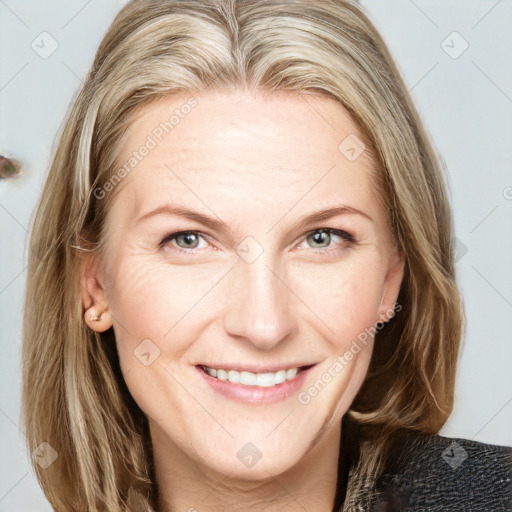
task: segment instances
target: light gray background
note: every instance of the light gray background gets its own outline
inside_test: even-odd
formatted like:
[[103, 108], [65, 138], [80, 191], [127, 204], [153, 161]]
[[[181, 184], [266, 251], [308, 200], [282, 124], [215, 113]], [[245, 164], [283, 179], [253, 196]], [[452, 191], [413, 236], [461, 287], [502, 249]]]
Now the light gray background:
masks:
[[[512, 314], [512, 58], [512, 0], [363, 0], [363, 5], [389, 45], [430, 133], [448, 168], [451, 198], [459, 242], [458, 279], [464, 298], [468, 320], [458, 373], [455, 410], [442, 431], [442, 435], [512, 446], [512, 347], [510, 329]], [[19, 428], [20, 374], [19, 364], [22, 303], [26, 274], [25, 258], [27, 230], [47, 172], [56, 133], [92, 61], [95, 50], [112, 19], [126, 1], [74, 0], [0, 0], [0, 153], [10, 153], [23, 161], [25, 172], [19, 179], [0, 182], [0, 330], [2, 354], [0, 361], [0, 511], [51, 511], [34, 478], [26, 456], [23, 435]], [[48, 58], [42, 58], [32, 47], [38, 45], [41, 52], [51, 49], [52, 37], [59, 46]]]

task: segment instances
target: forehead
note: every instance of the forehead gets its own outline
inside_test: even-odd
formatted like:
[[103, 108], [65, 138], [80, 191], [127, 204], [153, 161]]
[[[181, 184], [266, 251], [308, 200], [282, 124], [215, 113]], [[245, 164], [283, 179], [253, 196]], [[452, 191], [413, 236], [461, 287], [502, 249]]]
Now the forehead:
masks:
[[122, 199], [124, 212], [133, 217], [163, 201], [190, 201], [203, 211], [216, 202], [217, 209], [228, 206], [274, 209], [276, 215], [302, 201], [335, 201], [340, 195], [360, 203], [371, 200], [370, 172], [374, 164], [369, 150], [364, 150], [361, 133], [347, 111], [335, 100], [322, 96], [300, 95], [289, 92], [239, 92], [211, 92], [197, 95], [183, 94], [167, 96], [145, 106], [132, 118], [127, 132], [120, 145], [118, 165], [131, 168], [117, 192]]

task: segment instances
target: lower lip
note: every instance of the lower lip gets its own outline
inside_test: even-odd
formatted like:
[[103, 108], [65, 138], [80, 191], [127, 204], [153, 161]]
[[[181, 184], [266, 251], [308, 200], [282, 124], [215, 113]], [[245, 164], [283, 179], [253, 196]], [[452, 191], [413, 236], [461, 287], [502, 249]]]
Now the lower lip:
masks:
[[200, 374], [214, 391], [226, 397], [239, 402], [257, 404], [266, 404], [275, 403], [284, 400], [299, 391], [313, 366], [298, 373], [296, 377], [271, 387], [249, 386], [237, 383], [233, 383], [210, 376], [197, 366], [196, 368]]

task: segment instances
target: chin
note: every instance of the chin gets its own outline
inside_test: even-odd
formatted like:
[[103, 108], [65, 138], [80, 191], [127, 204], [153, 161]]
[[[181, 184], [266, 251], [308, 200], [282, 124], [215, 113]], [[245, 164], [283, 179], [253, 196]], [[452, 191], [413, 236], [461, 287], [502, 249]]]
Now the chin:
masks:
[[275, 451], [271, 454], [266, 455], [261, 451], [256, 449], [254, 445], [245, 444], [240, 451], [238, 450], [227, 456], [222, 456], [213, 460], [204, 460], [200, 462], [214, 471], [224, 475], [229, 475], [230, 479], [237, 479], [245, 481], [259, 482], [271, 479], [292, 469], [300, 461], [297, 457], [297, 452], [292, 453]]

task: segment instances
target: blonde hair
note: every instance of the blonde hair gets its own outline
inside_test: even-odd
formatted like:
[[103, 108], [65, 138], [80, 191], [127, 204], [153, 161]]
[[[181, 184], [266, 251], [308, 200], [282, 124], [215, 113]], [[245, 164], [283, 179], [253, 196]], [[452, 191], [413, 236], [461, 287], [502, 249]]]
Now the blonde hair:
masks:
[[245, 88], [329, 96], [339, 102], [352, 114], [378, 166], [377, 181], [379, 196], [387, 208], [396, 243], [405, 258], [405, 274], [398, 300], [403, 309], [378, 333], [368, 375], [346, 416], [358, 427], [359, 457], [351, 470], [343, 511], [367, 509], [376, 478], [382, 473], [393, 434], [402, 428], [436, 434], [452, 411], [456, 365], [464, 320], [462, 304], [455, 278], [451, 215], [442, 168], [386, 45], [357, 2], [345, 0], [295, 0], [291, 2], [268, 1], [132, 0], [120, 11], [101, 43], [91, 69], [69, 113], [59, 139], [32, 228], [29, 249], [22, 346], [23, 379], [22, 418], [30, 452], [45, 441], [57, 452], [57, 460], [45, 469], [33, 462], [37, 478], [55, 511], [154, 511], [156, 494], [147, 421], [131, 397], [120, 372], [111, 329], [99, 336], [84, 325], [79, 274], [83, 253], [102, 253], [104, 220], [112, 195], [100, 201], [93, 192], [112, 177], [117, 165], [117, 148], [132, 115], [151, 101], [168, 94], [201, 92], [209, 88]]

